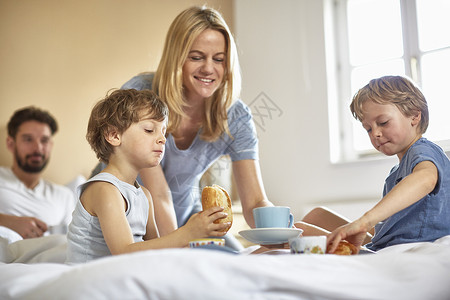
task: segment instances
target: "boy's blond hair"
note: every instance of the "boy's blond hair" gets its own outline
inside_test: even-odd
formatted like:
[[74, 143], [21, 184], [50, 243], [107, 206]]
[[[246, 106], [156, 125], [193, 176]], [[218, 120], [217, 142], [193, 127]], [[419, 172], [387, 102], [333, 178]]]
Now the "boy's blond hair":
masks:
[[159, 121], [163, 121], [167, 120], [168, 114], [168, 108], [153, 91], [145, 90], [140, 91], [133, 89], [127, 90], [115, 90], [107, 94], [105, 98], [99, 101], [93, 108], [88, 124], [86, 138], [94, 152], [101, 161], [108, 163], [110, 156], [113, 152], [113, 147], [105, 138], [109, 131], [114, 129], [121, 133], [128, 129], [132, 123], [136, 123], [146, 117]]
[[364, 118], [364, 113], [362, 107], [365, 101], [370, 100], [379, 104], [392, 104], [396, 106], [404, 116], [410, 117], [419, 111], [421, 112], [421, 119], [418, 127], [421, 134], [426, 132], [429, 122], [429, 115], [427, 102], [424, 96], [418, 87], [410, 80], [405, 77], [399, 76], [386, 76], [375, 79], [372, 79], [369, 83], [358, 91], [353, 98], [350, 109], [355, 119], [362, 121]]

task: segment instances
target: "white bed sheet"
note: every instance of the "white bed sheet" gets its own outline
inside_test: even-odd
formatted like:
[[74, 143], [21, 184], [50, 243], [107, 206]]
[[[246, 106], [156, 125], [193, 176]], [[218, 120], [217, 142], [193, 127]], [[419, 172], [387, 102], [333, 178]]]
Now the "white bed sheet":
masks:
[[[35, 255], [28, 255], [29, 260], [37, 263], [0, 263], [0, 299], [240, 299], [409, 299], [450, 299], [450, 235], [432, 243], [422, 243], [394, 246], [383, 250], [378, 253], [354, 256], [318, 255], [243, 255], [235, 255], [213, 250], [195, 249], [176, 249], [156, 250], [105, 258], [85, 264], [71, 266], [58, 263], [43, 263], [42, 252], [52, 253], [64, 250], [58, 242], [44, 251], [41, 246], [35, 248]], [[46, 257], [58, 261], [61, 257], [52, 254]], [[23, 261], [24, 253], [19, 253]]]

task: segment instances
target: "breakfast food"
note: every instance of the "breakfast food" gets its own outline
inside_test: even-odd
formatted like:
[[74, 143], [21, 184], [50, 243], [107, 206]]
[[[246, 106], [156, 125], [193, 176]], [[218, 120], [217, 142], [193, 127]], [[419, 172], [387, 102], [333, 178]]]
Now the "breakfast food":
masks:
[[335, 251], [334, 254], [341, 255], [352, 255], [357, 254], [357, 248], [352, 244], [344, 240], [343, 240], [339, 242], [338, 246]]
[[233, 220], [233, 216], [231, 206], [232, 205], [231, 200], [226, 190], [220, 186], [215, 184], [213, 185], [204, 187], [202, 193], [202, 203], [203, 211], [211, 207], [219, 206], [224, 208], [224, 212], [228, 214], [226, 218], [216, 220], [213, 222], [217, 224], [222, 223], [230, 222], [230, 225], [223, 231], [227, 232], [230, 228]]

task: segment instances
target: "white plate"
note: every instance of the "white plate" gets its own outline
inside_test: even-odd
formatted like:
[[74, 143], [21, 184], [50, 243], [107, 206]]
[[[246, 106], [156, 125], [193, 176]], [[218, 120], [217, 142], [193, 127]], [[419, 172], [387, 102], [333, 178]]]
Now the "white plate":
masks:
[[253, 243], [264, 245], [282, 244], [283, 243], [288, 242], [289, 238], [298, 237], [303, 231], [302, 229], [294, 228], [254, 228], [256, 229], [243, 230], [239, 232], [240, 235], [249, 241]]

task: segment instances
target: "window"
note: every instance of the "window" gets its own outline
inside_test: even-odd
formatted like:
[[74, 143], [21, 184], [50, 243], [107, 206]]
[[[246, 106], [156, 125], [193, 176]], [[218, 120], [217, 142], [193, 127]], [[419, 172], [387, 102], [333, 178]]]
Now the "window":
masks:
[[339, 79], [335, 85], [336, 99], [329, 99], [337, 103], [330, 103], [330, 124], [331, 158], [333, 162], [357, 160], [368, 156], [377, 155], [370, 142], [369, 138], [359, 122], [353, 119], [349, 109], [352, 96], [371, 79], [386, 75], [405, 75], [411, 78], [422, 90], [428, 102], [430, 115], [430, 123], [425, 137], [439, 144], [446, 150], [450, 150], [450, 125], [447, 119], [450, 109], [450, 97], [446, 87], [450, 84], [450, 20], [450, 1], [446, 0], [334, 0], [332, 9], [333, 35], [334, 66], [330, 69], [335, 70], [335, 78]]

